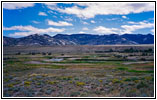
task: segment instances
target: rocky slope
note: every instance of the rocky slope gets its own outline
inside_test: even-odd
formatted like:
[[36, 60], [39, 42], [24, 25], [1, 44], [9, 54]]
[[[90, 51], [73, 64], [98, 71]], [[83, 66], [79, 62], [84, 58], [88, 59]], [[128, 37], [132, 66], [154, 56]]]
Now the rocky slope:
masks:
[[70, 35], [58, 34], [56, 36], [52, 37], [46, 34], [42, 35], [36, 34], [34, 34], [32, 35], [20, 38], [3, 37], [3, 45], [6, 46], [25, 46], [31, 46], [36, 45], [40, 46], [49, 45], [107, 45], [120, 44], [124, 44], [128, 45], [133, 44], [154, 44], [154, 35], [149, 34], [145, 35], [139, 34], [129, 34], [119, 35], [115, 34], [105, 35], [99, 35], [81, 34], [74, 34]]

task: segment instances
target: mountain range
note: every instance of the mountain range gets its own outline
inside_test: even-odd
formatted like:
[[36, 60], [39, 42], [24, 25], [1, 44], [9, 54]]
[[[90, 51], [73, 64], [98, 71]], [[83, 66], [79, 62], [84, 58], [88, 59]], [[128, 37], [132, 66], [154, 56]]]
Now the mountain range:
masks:
[[154, 35], [150, 34], [145, 35], [141, 34], [127, 34], [119, 35], [115, 34], [105, 35], [100, 35], [82, 34], [71, 34], [73, 35], [58, 34], [52, 37], [52, 36], [45, 34], [42, 35], [38, 34], [34, 34], [24, 37], [18, 38], [14, 38], [3, 36], [3, 45], [6, 46], [32, 46], [36, 45], [40, 46], [53, 45], [111, 45], [120, 44], [124, 45], [141, 44], [154, 44]]

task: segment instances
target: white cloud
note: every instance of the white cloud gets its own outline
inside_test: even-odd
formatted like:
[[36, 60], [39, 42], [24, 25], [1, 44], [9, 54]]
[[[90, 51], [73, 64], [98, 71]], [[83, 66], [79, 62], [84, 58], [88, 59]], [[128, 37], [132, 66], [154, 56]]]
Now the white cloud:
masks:
[[71, 18], [65, 18], [66, 21], [73, 21], [73, 19]]
[[154, 33], [154, 29], [153, 30], [152, 28], [154, 28], [154, 24], [155, 23], [150, 23], [150, 22], [146, 20], [139, 22], [135, 22], [131, 21], [127, 22], [130, 24], [125, 25], [121, 25], [120, 28], [107, 28], [103, 26], [99, 26], [93, 29], [93, 31], [96, 31], [99, 35], [104, 34], [126, 34], [124, 33], [130, 34], [137, 30], [142, 29], [151, 28], [151, 31], [150, 29], [150, 31]]
[[19, 9], [23, 9], [28, 7], [32, 7], [36, 4], [32, 3], [3, 3], [3, 8], [5, 9], [12, 10]]
[[130, 24], [134, 24], [132, 25], [123, 25], [120, 27], [124, 29], [122, 30], [121, 31], [122, 35], [124, 33], [132, 33], [132, 32], [140, 29], [149, 28], [153, 28], [154, 27], [154, 23], [151, 23], [144, 21], [140, 22], [129, 22]]
[[66, 22], [63, 21], [55, 22], [51, 20], [46, 20], [48, 21], [48, 25], [59, 26], [73, 26], [73, 24]]
[[127, 19], [127, 17], [126, 16], [122, 16], [122, 18]]
[[130, 24], [136, 24], [136, 22], [130, 21], [127, 22]]
[[[117, 34], [123, 34], [127, 33], [130, 34], [137, 30], [142, 29], [148, 28], [153, 28], [154, 27], [154, 23], [151, 23], [145, 20], [144, 21], [138, 22], [129, 21], [128, 23], [132, 25], [122, 25], [121, 28], [117, 29], [119, 28], [108, 28], [101, 26], [95, 28], [94, 31], [96, 31], [99, 35], [99, 33], [112, 34], [112, 33]], [[155, 31], [152, 29], [151, 32]]]
[[51, 17], [57, 18], [58, 17], [54, 15], [54, 16]]
[[[142, 2], [139, 3], [135, 2], [137, 3], [121, 2], [112, 3], [114, 2], [110, 2], [106, 3], [75, 3], [75, 6], [71, 7], [61, 8], [55, 6], [55, 10], [53, 6], [51, 9], [48, 5], [48, 9], [49, 7], [50, 9], [59, 11], [63, 13], [72, 14], [76, 15], [77, 17], [84, 18], [93, 18], [97, 15], [107, 15], [111, 14], [118, 15], [126, 15], [132, 13], [138, 13], [150, 11], [154, 11], [154, 5], [153, 1], [152, 3], [144, 2], [146, 3], [140, 3]], [[85, 6], [85, 8], [82, 8], [76, 5]]]
[[129, 24], [138, 24], [149, 23], [149, 20], [144, 20], [140, 22], [138, 22], [128, 21]]
[[41, 23], [37, 21], [32, 21], [33, 23], [37, 24]]
[[116, 34], [118, 30], [117, 28], [108, 28], [101, 26], [99, 26], [94, 29], [93, 30], [97, 32], [99, 34], [114, 34], [112, 33]]
[[90, 30], [86, 27], [85, 26], [82, 30], [87, 31], [85, 30]]
[[97, 23], [93, 20], [91, 20], [91, 23]]
[[16, 32], [12, 34], [9, 34], [9, 36], [13, 37], [22, 36], [26, 36], [34, 34], [35, 34], [37, 33], [29, 32]]
[[2, 29], [6, 31], [13, 30], [22, 31], [20, 32], [16, 32], [12, 34], [9, 34], [9, 36], [28, 36], [29, 35], [39, 33], [37, 34], [50, 33], [57, 32], [57, 33], [62, 32], [66, 29], [63, 28], [61, 29], [55, 28], [49, 27], [51, 28], [43, 29], [35, 28], [35, 27], [28, 25], [30, 26], [14, 26], [7, 28], [9, 27], [5, 27]]
[[44, 3], [45, 5], [52, 6], [56, 6], [56, 3]]
[[54, 12], [56, 11], [48, 10], [50, 11], [46, 11], [50, 14], [54, 14], [53, 15], [58, 13]]
[[81, 31], [78, 33], [83, 34], [87, 32], [85, 32]]
[[107, 18], [106, 20], [110, 21], [113, 20], [118, 20], [120, 18]]
[[86, 22], [82, 22], [83, 24], [88, 25], [88, 23]]
[[154, 33], [154, 29], [150, 29], [152, 30], [150, 31]]
[[44, 12], [39, 12], [38, 15], [42, 16], [46, 16], [48, 15]]
[[54, 10], [59, 9], [57, 7], [57, 3], [44, 3], [49, 9]]
[[13, 30], [26, 31], [34, 30], [37, 29], [33, 27], [29, 25], [30, 26], [24, 26], [20, 25], [22, 26], [14, 26], [7, 28], [9, 27], [4, 27], [3, 30]]

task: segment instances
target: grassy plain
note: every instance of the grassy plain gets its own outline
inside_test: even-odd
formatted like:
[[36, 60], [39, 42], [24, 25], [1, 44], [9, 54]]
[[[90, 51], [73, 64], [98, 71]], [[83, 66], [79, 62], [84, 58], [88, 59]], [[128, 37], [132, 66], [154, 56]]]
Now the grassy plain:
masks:
[[56, 46], [50, 47], [46, 46], [42, 47], [4, 47], [3, 50], [3, 96], [6, 97], [153, 97], [154, 95], [154, 45], [118, 45], [104, 46], [100, 46]]

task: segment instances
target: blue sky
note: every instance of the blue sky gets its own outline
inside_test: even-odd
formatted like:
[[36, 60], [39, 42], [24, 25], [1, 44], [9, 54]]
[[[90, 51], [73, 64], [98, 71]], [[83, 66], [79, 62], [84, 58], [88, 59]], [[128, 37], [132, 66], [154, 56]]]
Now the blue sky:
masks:
[[119, 34], [119, 35], [127, 33], [128, 34], [154, 34], [154, 3], [152, 2], [144, 2], [146, 3], [140, 2], [141, 3], [135, 2], [137, 3], [131, 2], [112, 2], [82, 3], [27, 3], [11, 3], [5, 2], [7, 3], [3, 3], [3, 34], [4, 36], [15, 37], [20, 37], [27, 36], [33, 34], [48, 34], [52, 36], [53, 36], [57, 34], [95, 34], [102, 35], [115, 34]]

